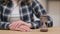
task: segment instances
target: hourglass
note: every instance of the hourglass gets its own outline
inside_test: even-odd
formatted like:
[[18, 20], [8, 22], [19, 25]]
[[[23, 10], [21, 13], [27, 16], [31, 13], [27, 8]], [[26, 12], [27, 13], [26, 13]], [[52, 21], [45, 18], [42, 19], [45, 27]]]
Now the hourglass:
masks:
[[46, 24], [48, 20], [48, 16], [46, 15], [42, 15], [40, 18], [40, 24], [41, 26], [40, 31], [43, 32], [47, 32], [48, 31], [47, 24]]

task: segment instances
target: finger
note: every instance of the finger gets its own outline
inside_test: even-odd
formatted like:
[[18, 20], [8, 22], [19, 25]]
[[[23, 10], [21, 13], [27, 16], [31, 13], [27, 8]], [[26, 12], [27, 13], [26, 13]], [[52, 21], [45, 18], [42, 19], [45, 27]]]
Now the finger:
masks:
[[15, 27], [16, 30], [19, 30], [20, 29], [20, 25], [17, 24]]
[[10, 29], [15, 30], [17, 29], [15, 29], [17, 24], [18, 23], [13, 23], [10, 25]]
[[21, 24], [18, 22], [16, 22], [12, 24], [12, 26], [14, 29], [20, 27]]
[[22, 28], [28, 32], [30, 31], [30, 28], [24, 25], [22, 25], [21, 28]]
[[16, 21], [20, 24], [25, 25], [29, 27], [31, 27], [30, 24], [20, 20], [21, 21]]
[[28, 32], [30, 32], [30, 28], [28, 27], [23, 28]]
[[21, 21], [22, 24], [27, 26], [30, 27], [32, 26], [31, 23], [28, 23]]
[[27, 23], [26, 26], [28, 26], [30, 29], [32, 26], [32, 24], [31, 23]]
[[15, 28], [19, 28], [22, 24], [18, 23], [15, 27]]
[[9, 28], [10, 30], [14, 30], [14, 29], [11, 25]]
[[16, 30], [17, 30], [18, 27], [20, 27], [21, 23], [17, 22], [12, 22], [14, 23], [11, 23], [9, 27], [12, 27], [9, 29]]
[[20, 26], [20, 29], [23, 29], [26, 33], [26, 29], [24, 29], [24, 26]]
[[12, 27], [15, 31], [17, 27], [15, 26], [19, 24], [16, 23], [12, 25]]
[[26, 30], [22, 28], [20, 28], [21, 33], [22, 32], [26, 32]]
[[12, 22], [9, 26], [13, 26], [15, 23], [16, 22]]
[[23, 28], [25, 26], [20, 26], [22, 25], [18, 24], [15, 26], [15, 30], [18, 30], [23, 29], [23, 31], [27, 31]]

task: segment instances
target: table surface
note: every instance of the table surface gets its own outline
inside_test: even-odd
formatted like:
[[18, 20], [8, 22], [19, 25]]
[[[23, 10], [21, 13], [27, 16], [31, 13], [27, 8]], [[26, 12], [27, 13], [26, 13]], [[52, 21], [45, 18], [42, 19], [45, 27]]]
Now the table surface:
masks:
[[59, 34], [60, 32], [60, 27], [51, 27], [53, 28], [48, 28], [48, 32], [40, 32], [40, 29], [35, 29], [31, 31], [33, 32], [23, 32], [17, 31], [5, 30], [0, 30], [0, 34]]

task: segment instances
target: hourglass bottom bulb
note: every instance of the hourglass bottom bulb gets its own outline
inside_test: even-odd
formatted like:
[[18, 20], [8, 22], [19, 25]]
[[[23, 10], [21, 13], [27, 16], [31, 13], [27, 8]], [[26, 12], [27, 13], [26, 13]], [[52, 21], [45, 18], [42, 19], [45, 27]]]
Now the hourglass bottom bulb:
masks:
[[48, 29], [40, 29], [41, 32], [48, 32]]

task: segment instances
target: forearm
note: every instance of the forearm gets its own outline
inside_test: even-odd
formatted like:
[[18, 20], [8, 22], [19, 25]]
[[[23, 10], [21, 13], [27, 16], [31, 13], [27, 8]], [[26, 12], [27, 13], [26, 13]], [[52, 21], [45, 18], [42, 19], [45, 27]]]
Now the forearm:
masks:
[[40, 21], [35, 21], [30, 24], [32, 24], [32, 28], [30, 29], [36, 29], [40, 28]]
[[[40, 28], [41, 25], [39, 24], [41, 23], [39, 19], [38, 21], [35, 21], [31, 23], [32, 25], [31, 29], [36, 29]], [[47, 27], [53, 27], [53, 21], [47, 21], [47, 24], [46, 22]]]
[[48, 27], [52, 27], [53, 25], [53, 19], [49, 16], [48, 15], [48, 20], [46, 24]]
[[9, 28], [9, 22], [0, 22], [0, 30], [8, 30]]
[[51, 22], [46, 23], [47, 27], [53, 27], [53, 21], [49, 21]]
[[40, 2], [37, 1], [39, 0], [35, 0], [32, 4], [33, 4], [33, 13], [34, 13], [36, 17], [40, 19], [40, 16], [43, 15], [47, 14], [47, 11], [45, 10]]

